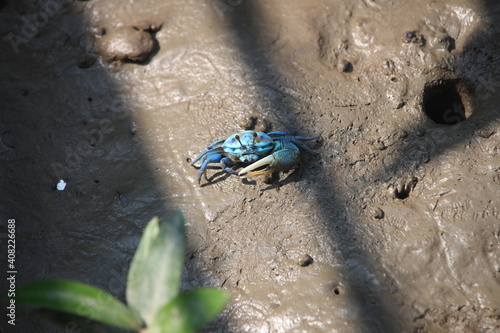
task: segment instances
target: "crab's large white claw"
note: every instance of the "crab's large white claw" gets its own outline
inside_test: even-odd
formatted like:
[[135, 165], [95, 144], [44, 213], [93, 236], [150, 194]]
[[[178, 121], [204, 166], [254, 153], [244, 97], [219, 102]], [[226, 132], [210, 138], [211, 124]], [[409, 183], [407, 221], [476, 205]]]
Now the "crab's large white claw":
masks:
[[[280, 171], [287, 171], [297, 166], [300, 162], [300, 149], [291, 143], [284, 142], [279, 144], [276, 151], [270, 155], [242, 169], [238, 174], [243, 178], [253, 177], [265, 175]], [[268, 167], [262, 170], [252, 171], [256, 169], [267, 165]]]
[[270, 155], [266, 157], [257, 161], [242, 169], [242, 170], [237, 174], [243, 178], [251, 177], [259, 175], [264, 175], [270, 173], [274, 172], [273, 171], [267, 170], [256, 171], [252, 172], [252, 170], [254, 170], [260, 167], [272, 164], [275, 158], [273, 155]]

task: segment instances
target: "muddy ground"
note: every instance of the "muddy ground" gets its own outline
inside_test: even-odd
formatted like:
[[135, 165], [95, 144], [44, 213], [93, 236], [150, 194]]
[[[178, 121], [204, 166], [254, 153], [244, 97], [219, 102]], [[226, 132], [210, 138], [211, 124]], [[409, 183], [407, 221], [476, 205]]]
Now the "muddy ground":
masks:
[[[145, 225], [155, 214], [164, 217], [179, 207], [187, 217], [189, 242], [182, 287], [218, 286], [232, 293], [229, 305], [206, 332], [492, 332], [500, 330], [500, 88], [500, 6], [496, 1], [462, 0], [440, 1], [350, 0], [280, 1], [220, 0], [198, 1], [73, 1], [51, 0], [0, 2], [1, 60], [1, 205], [2, 245], [6, 239], [7, 219], [16, 219], [18, 285], [45, 278], [65, 278], [91, 283], [123, 299], [127, 269]], [[197, 170], [188, 163], [210, 143], [244, 128], [293, 131], [306, 136], [320, 135], [321, 139], [308, 143], [319, 155], [303, 154], [302, 170], [282, 174], [270, 180], [242, 180], [213, 168], [209, 170], [209, 182], [197, 183]], [[59, 330], [18, 307], [16, 327], [2, 323], [2, 332], [86, 332], [72, 321]], [[55, 188], [61, 178], [68, 184], [62, 192]], [[7, 293], [2, 281], [2, 297]]]

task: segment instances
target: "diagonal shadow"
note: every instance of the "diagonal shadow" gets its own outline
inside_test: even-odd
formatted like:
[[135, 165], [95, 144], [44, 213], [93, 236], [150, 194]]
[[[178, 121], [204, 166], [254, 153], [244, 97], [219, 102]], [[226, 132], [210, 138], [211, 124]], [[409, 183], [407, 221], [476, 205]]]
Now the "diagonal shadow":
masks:
[[[49, 1], [1, 1], [0, 6], [0, 77], [0, 108], [2, 112], [0, 123], [0, 187], [3, 193], [0, 203], [0, 221], [2, 241], [7, 237], [7, 219], [16, 219], [16, 287], [44, 279], [67, 279], [87, 283], [109, 292], [121, 300], [125, 300], [125, 289], [129, 265], [145, 226], [153, 216], [164, 218], [176, 208], [169, 198], [170, 185], [157, 177], [139, 129], [137, 130], [130, 107], [124, 99], [121, 86], [109, 72], [108, 68], [100, 64], [86, 42], [92, 28], [84, 14], [88, 2]], [[16, 326], [12, 327], [2, 320], [0, 326], [1, 332], [54, 332], [54, 326], [23, 307], [17, 307]], [[76, 317], [65, 317], [61, 323], [65, 332], [84, 332], [96, 328], [91, 321]], [[196, 277], [196, 283], [205, 284], [204, 272], [197, 272], [197, 266], [186, 263], [190, 274]], [[60, 191], [55, 188], [60, 179], [66, 181], [66, 188]], [[6, 279], [1, 280], [2, 299], [6, 295]], [[108, 332], [115, 331], [109, 326], [99, 326], [97, 331]]]
[[[488, 131], [488, 126], [498, 120], [500, 114], [497, 108], [491, 108], [483, 113], [476, 112], [465, 121], [453, 126], [434, 124], [432, 120], [423, 121], [419, 126], [405, 129], [409, 136], [389, 167], [374, 174], [373, 179], [384, 178], [399, 174], [407, 174], [409, 169], [406, 161], [413, 159], [415, 155], [415, 147], [421, 147], [422, 134], [436, 128], [447, 131], [444, 135], [448, 139], [444, 139], [437, 145], [433, 142], [435, 138], [429, 136], [428, 146], [433, 148], [416, 156], [418, 161], [423, 161], [427, 158], [433, 158], [442, 154], [455, 145], [460, 144], [470, 139], [482, 130]], [[355, 257], [369, 274], [375, 274], [380, 281], [386, 279], [377, 267], [377, 260], [373, 255], [364, 250], [363, 239], [359, 233], [355, 231], [356, 217], [348, 215], [348, 199], [344, 198], [334, 184], [339, 184], [341, 180], [331, 179], [330, 182], [314, 186], [313, 197], [320, 205], [320, 214], [330, 230], [336, 230], [329, 235], [343, 254], [344, 262]], [[262, 44], [262, 37], [263, 32], [258, 24], [258, 18], [264, 16], [256, 2], [246, 1], [231, 9], [229, 15], [232, 30], [245, 63], [253, 75], [252, 79], [256, 82], [274, 82], [278, 86], [282, 84], [279, 71], [275, 69], [276, 65], [265, 52], [266, 46]], [[399, 321], [403, 316], [394, 305], [398, 301], [375, 291], [367, 276], [356, 279], [352, 279], [346, 289], [350, 290], [351, 299], [359, 310], [360, 322], [368, 325], [359, 327], [360, 331], [370, 326], [370, 331], [383, 332], [401, 331], [403, 324]], [[303, 127], [293, 111], [295, 107], [279, 94], [265, 86], [259, 86], [259, 96], [271, 96], [271, 113], [291, 130], [298, 130]], [[468, 54], [463, 54], [458, 57], [459, 66], [458, 71], [464, 73], [475, 59]], [[488, 37], [479, 35], [471, 37], [466, 50], [480, 48]], [[485, 13], [498, 13], [498, 5], [485, 1], [483, 5]], [[470, 79], [464, 79], [467, 87], [459, 93], [470, 94]], [[316, 170], [326, 178], [328, 174], [320, 163]], [[497, 76], [490, 81], [494, 87], [500, 87], [500, 82]], [[477, 104], [470, 104], [471, 108], [480, 108]], [[446, 110], [442, 110], [441, 117], [446, 117]], [[494, 64], [500, 63], [496, 54]], [[450, 82], [458, 82], [461, 78], [455, 78]], [[315, 135], [312, 128], [309, 135]], [[441, 98], [450, 98], [444, 94]], [[476, 85], [475, 89], [482, 89]]]
[[[380, 302], [380, 297], [369, 282], [368, 272], [373, 273], [376, 262], [363, 248], [360, 244], [362, 240], [359, 234], [354, 231], [355, 218], [349, 217], [346, 209], [347, 203], [334, 184], [339, 183], [337, 179], [330, 182], [313, 186], [313, 196], [316, 202], [320, 203], [320, 215], [328, 226], [327, 230], [336, 230], [330, 235], [343, 256], [342, 260], [345, 264], [349, 259], [355, 259], [365, 271], [352, 278], [349, 285], [345, 286], [355, 307], [359, 310], [359, 322], [364, 324], [354, 330], [364, 331], [368, 326], [373, 331], [381, 332], [398, 331], [397, 315]], [[277, 86], [285, 82], [280, 82], [280, 73], [274, 70], [275, 66], [266, 54], [265, 47], [261, 43], [261, 36], [262, 32], [257, 22], [262, 13], [255, 2], [247, 1], [232, 10], [229, 15], [231, 24], [236, 41], [246, 65], [254, 75], [252, 79], [256, 81], [275, 82]], [[271, 113], [285, 125], [287, 130], [301, 132], [300, 120], [294, 117], [295, 106], [292, 105], [278, 93], [264, 86], [259, 86], [259, 96], [271, 96]], [[315, 171], [326, 178], [326, 171], [322, 164], [318, 163]], [[316, 135], [311, 128], [307, 135]], [[346, 268], [345, 275], [350, 275]]]

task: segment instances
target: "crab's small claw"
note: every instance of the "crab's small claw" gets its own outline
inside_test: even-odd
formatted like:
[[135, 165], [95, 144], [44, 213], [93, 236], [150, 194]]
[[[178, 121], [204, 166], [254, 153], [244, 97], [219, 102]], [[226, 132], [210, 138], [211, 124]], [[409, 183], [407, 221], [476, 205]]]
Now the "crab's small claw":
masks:
[[[255, 162], [241, 170], [238, 174], [243, 178], [253, 177], [265, 175], [280, 171], [287, 171], [297, 166], [300, 162], [300, 152], [298, 147], [289, 142], [278, 142], [279, 147], [275, 152], [268, 156]], [[255, 170], [264, 166], [268, 166], [261, 170]]]
[[209, 163], [220, 163], [221, 168], [227, 172], [231, 174], [236, 174], [238, 173], [231, 168], [235, 163], [228, 158], [223, 156], [222, 154], [212, 153], [213, 154], [204, 155], [202, 159], [202, 163], [199, 169], [200, 170], [197, 177], [198, 184], [202, 185], [201, 184], [201, 178], [204, 177], [208, 182], [207, 169]]

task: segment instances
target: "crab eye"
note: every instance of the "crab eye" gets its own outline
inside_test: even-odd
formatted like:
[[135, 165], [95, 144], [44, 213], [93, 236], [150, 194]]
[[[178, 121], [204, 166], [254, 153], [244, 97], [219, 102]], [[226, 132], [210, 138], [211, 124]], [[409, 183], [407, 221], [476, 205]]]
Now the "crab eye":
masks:
[[240, 136], [239, 135], [235, 135], [235, 138], [239, 143], [241, 147], [245, 147], [244, 146], [240, 140]]
[[253, 137], [256, 138], [258, 136], [256, 132], [253, 132]]

